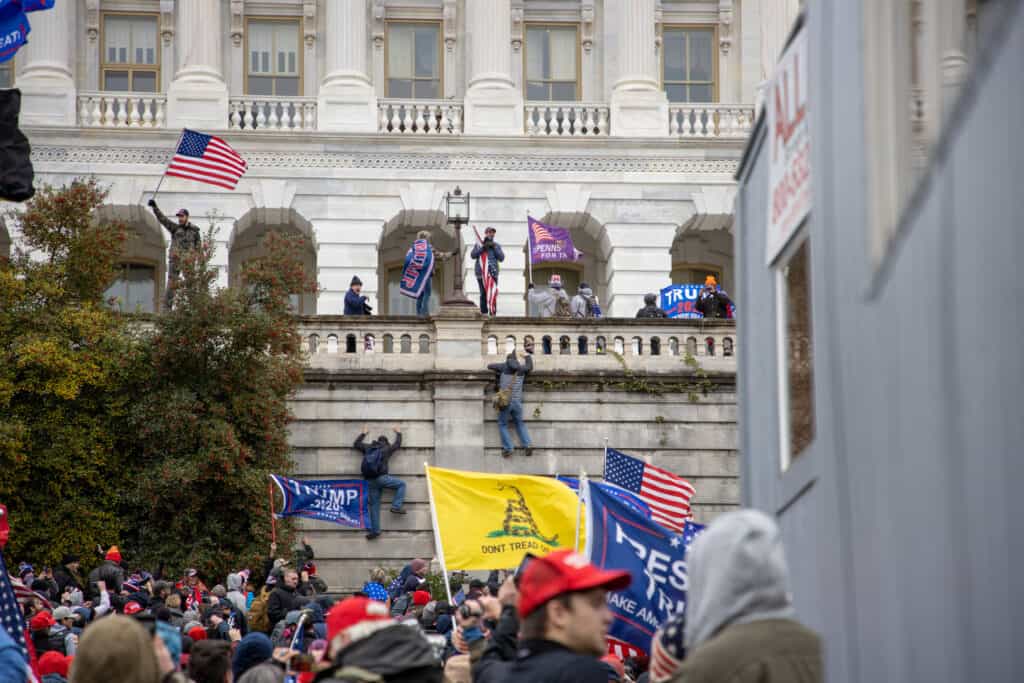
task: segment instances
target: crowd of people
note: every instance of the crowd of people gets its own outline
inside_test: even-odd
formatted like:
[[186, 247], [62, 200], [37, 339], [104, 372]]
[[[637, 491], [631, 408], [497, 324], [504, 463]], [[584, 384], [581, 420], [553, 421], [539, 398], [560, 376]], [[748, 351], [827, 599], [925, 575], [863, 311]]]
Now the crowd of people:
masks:
[[[561, 275], [554, 272], [549, 278], [547, 289], [539, 290], [532, 281], [527, 286], [527, 298], [538, 318], [595, 319], [603, 317], [599, 299], [588, 282], [580, 282], [575, 295], [571, 296], [565, 291]], [[495, 239], [496, 229], [490, 226], [485, 229], [485, 239], [476, 242], [470, 253], [478, 286], [480, 311], [484, 315], [490, 315], [484, 274], [484, 268], [496, 283], [499, 279], [500, 265], [505, 259], [503, 248]], [[731, 318], [732, 302], [713, 276], [708, 275], [694, 308], [706, 318]], [[363, 283], [358, 276], [353, 276], [344, 300], [344, 315], [373, 315], [368, 296], [362, 294]], [[635, 313], [637, 318], [667, 318], [667, 313], [657, 305], [658, 297], [653, 292], [644, 296], [645, 305]], [[428, 315], [434, 270], [427, 275], [426, 284], [416, 298], [416, 312], [421, 318]], [[430, 231], [420, 231], [415, 239], [430, 243]], [[446, 260], [458, 252], [437, 252], [437, 259]], [[412, 246], [407, 255], [408, 259], [413, 251]]]
[[116, 547], [108, 550], [100, 564], [85, 576], [78, 558], [69, 555], [53, 572], [22, 564], [12, 581], [35, 592], [22, 606], [31, 632], [34, 673], [5, 630], [0, 629], [0, 681], [26, 683], [38, 674], [44, 683], [214, 683], [355, 682], [414, 683], [603, 683], [747, 681], [813, 683], [823, 680], [819, 637], [796, 621], [778, 527], [770, 517], [752, 510], [739, 510], [717, 518], [687, 551], [689, 590], [687, 610], [661, 626], [653, 638], [650, 655], [623, 660], [609, 653], [606, 639], [612, 620], [607, 594], [642, 579], [621, 571], [601, 570], [568, 548], [525, 560], [516, 570], [492, 571], [485, 582], [456, 571], [440, 589], [428, 583], [429, 562], [414, 558], [392, 580], [382, 567], [373, 568], [361, 589], [338, 601], [318, 575], [312, 550], [305, 538], [293, 562], [278, 556], [273, 545], [260, 577], [246, 569], [231, 573], [211, 588], [194, 569], [172, 582], [141, 570], [127, 571]]

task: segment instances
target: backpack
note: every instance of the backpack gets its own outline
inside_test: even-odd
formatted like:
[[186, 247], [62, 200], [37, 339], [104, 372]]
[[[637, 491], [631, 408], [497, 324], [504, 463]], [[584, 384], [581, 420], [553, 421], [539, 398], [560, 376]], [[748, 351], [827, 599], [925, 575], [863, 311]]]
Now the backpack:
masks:
[[412, 600], [412, 593], [406, 593], [399, 596], [392, 602], [390, 614], [392, 618], [397, 618], [405, 615], [408, 610]]
[[566, 296], [556, 296], [555, 302], [554, 317], [561, 318], [571, 318], [572, 316], [570, 302]]
[[267, 604], [270, 591], [265, 588], [255, 597], [249, 609], [248, 616], [248, 623], [250, 630], [267, 633], [272, 629], [267, 611]]
[[386, 457], [382, 448], [374, 446], [365, 452], [363, 458], [361, 465], [361, 473], [364, 478], [369, 479], [374, 479], [386, 473], [387, 467]]
[[596, 303], [595, 297], [591, 296], [585, 296], [581, 295], [585, 303], [584, 310], [584, 318], [594, 318], [598, 316], [599, 309]]

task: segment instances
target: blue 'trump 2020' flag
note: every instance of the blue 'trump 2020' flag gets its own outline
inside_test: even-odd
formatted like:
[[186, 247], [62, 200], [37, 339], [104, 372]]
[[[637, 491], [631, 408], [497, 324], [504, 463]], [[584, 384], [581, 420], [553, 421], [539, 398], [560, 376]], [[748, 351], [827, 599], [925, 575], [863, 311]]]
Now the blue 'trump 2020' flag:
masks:
[[686, 605], [687, 571], [684, 555], [687, 544], [699, 531], [699, 525], [690, 525], [689, 533], [680, 534], [659, 525], [624, 502], [606, 485], [588, 481], [583, 484], [582, 496], [587, 508], [587, 540], [585, 553], [590, 562], [602, 569], [628, 570], [634, 579], [627, 589], [608, 593], [608, 604], [614, 617], [608, 634], [610, 643], [624, 644], [644, 654], [651, 653], [651, 640], [658, 627], [669, 618], [684, 611]]
[[331, 522], [353, 528], [368, 528], [368, 498], [365, 480], [360, 479], [354, 480], [296, 480], [273, 474], [270, 476], [281, 492], [284, 499], [284, 505], [281, 511], [275, 513], [278, 517], [297, 516]]

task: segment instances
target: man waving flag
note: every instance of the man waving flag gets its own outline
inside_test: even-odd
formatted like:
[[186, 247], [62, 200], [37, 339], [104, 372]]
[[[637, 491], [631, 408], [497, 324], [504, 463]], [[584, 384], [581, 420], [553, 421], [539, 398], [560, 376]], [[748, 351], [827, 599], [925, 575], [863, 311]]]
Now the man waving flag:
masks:
[[238, 181], [247, 169], [247, 162], [229, 145], [225, 141], [218, 137], [184, 129], [174, 154], [164, 175], [195, 180], [232, 190], [236, 187]]

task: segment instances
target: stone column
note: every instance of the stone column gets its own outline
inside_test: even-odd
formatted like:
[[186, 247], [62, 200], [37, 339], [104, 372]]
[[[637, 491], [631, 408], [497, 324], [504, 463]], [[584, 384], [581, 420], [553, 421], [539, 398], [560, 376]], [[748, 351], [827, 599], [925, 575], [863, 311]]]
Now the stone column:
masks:
[[466, 34], [469, 45], [469, 77], [465, 103], [464, 133], [482, 135], [523, 135], [523, 93], [515, 87], [511, 74], [511, 0], [492, 0], [488, 2], [466, 2]]
[[664, 91], [660, 89], [657, 71], [658, 63], [655, 47], [655, 0], [635, 0], [631, 2], [605, 4], [615, 13], [608, 18], [618, 29], [617, 51], [619, 75], [614, 83], [610, 105], [611, 113], [611, 135], [623, 137], [664, 137], [668, 131], [668, 102]]
[[656, 293], [671, 282], [671, 248], [677, 225], [667, 224], [608, 223], [604, 226], [612, 249], [606, 266], [609, 274], [607, 289], [607, 301], [603, 303], [606, 317], [634, 317], [637, 310], [643, 306], [643, 296], [650, 291]]
[[77, 108], [75, 79], [73, 66], [76, 43], [76, 3], [60, 3], [56, 9], [28, 14], [31, 30], [26, 44], [17, 54], [18, 73], [16, 85], [22, 92], [22, 102], [20, 120], [22, 126], [43, 125], [75, 125]]
[[202, 130], [224, 130], [228, 124], [228, 88], [223, 76], [222, 53], [223, 40], [221, 3], [212, 3], [207, 0], [178, 0], [175, 31], [177, 70], [168, 90], [168, 107], [167, 126], [171, 129], [186, 127]]
[[325, 75], [320, 87], [318, 99], [318, 129], [324, 131], [377, 133], [377, 100], [367, 73], [367, 36], [369, 28], [366, 0], [332, 0], [325, 5]]

